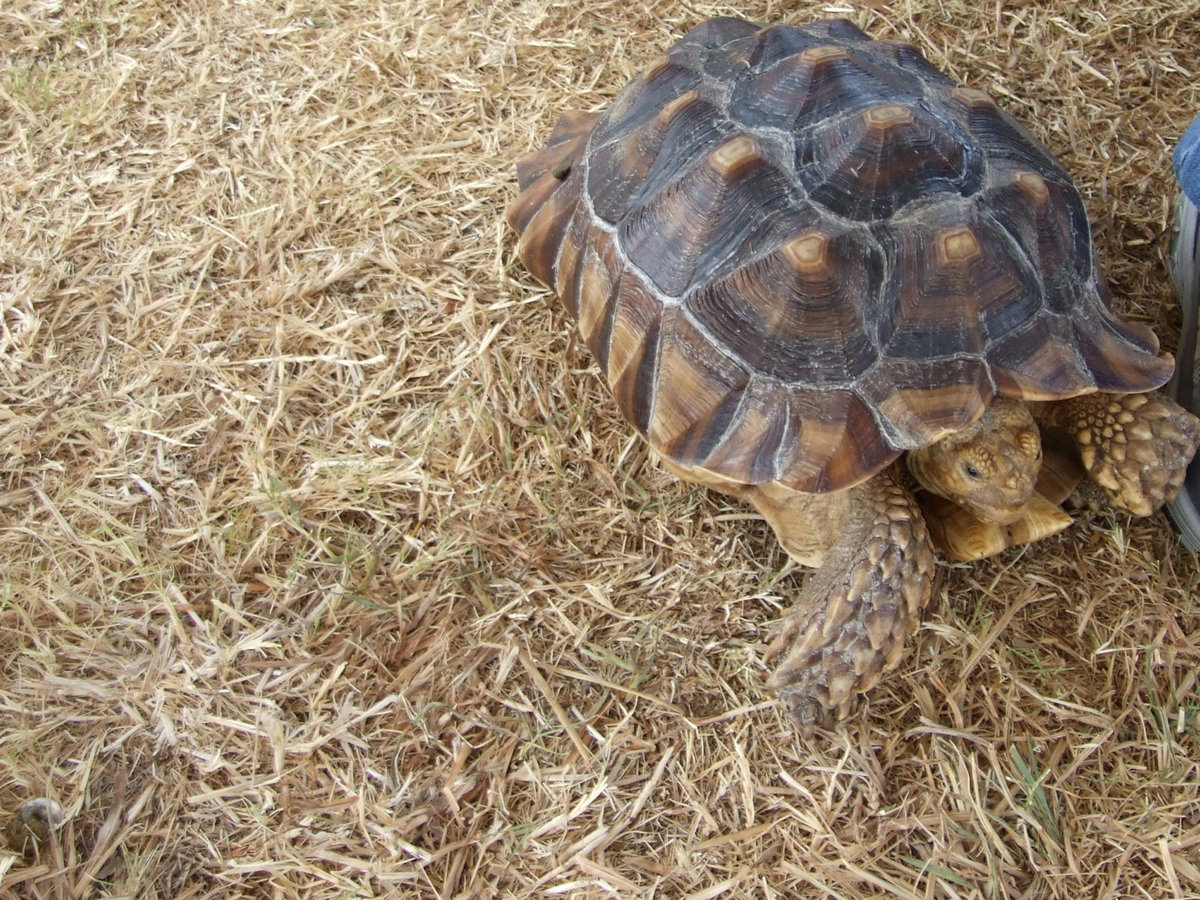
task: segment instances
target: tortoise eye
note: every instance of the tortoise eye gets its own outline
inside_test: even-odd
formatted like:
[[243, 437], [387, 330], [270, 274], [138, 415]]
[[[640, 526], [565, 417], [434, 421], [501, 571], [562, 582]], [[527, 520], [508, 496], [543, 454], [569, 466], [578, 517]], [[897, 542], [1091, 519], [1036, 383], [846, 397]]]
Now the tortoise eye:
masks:
[[982, 476], [980, 470], [973, 464], [967, 462], [964, 466], [964, 471], [968, 477], [974, 480], [979, 480]]

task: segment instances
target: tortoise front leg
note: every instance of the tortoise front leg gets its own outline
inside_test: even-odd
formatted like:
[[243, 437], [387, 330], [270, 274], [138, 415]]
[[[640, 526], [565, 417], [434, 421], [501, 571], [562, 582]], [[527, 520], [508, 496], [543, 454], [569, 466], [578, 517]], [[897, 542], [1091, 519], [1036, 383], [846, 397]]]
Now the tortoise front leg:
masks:
[[1186, 473], [1187, 466], [1200, 444], [1200, 420], [1161, 392], [1137, 394], [1095, 393], [1033, 407], [1035, 419], [1044, 427], [1061, 429], [1076, 440], [1084, 467], [1114, 505], [1138, 516], [1150, 515], [1178, 492]]
[[767, 660], [779, 660], [770, 685], [788, 706], [803, 733], [849, 714], [857, 694], [871, 688], [883, 673], [898, 665], [907, 636], [917, 628], [919, 617], [930, 596], [935, 562], [926, 525], [901, 468], [894, 466], [851, 492], [846, 522], [820, 568], [810, 578], [767, 653]]

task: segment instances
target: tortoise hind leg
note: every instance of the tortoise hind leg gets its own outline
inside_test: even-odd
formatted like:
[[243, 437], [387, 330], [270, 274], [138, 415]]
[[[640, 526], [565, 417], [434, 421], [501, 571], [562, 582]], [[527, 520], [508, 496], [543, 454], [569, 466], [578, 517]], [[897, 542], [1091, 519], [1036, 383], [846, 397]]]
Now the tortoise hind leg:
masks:
[[1084, 467], [1114, 505], [1138, 516], [1149, 516], [1178, 491], [1183, 481], [1189, 460], [1195, 455], [1200, 439], [1200, 420], [1161, 392], [1137, 394], [1096, 393], [1049, 403], [1034, 410], [1035, 417], [1042, 425], [1063, 430], [1077, 441]]
[[770, 684], [788, 706], [803, 733], [849, 714], [857, 694], [867, 690], [900, 661], [906, 638], [917, 627], [920, 613], [930, 598], [935, 563], [929, 536], [917, 502], [904, 482], [902, 471], [895, 466], [852, 490], [846, 521], [820, 568], [809, 579], [766, 656], [779, 662]]

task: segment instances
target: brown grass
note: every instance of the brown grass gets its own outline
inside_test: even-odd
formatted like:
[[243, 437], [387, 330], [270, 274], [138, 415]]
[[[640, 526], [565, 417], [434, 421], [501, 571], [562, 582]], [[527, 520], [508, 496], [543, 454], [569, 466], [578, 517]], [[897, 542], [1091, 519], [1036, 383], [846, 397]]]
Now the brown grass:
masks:
[[[1200, 896], [1200, 744], [1195, 683], [1200, 654], [1200, 569], [1161, 518], [1091, 517], [1057, 539], [947, 572], [910, 657], [839, 734], [799, 742], [765, 687], [761, 652], [773, 623], [803, 579], [747, 510], [666, 476], [617, 417], [560, 307], [517, 266], [499, 213], [515, 192], [511, 165], [568, 108], [598, 108], [671, 37], [726, 7], [692, 3], [392, 2], [5, 0], [0, 30], [0, 815], [39, 795], [61, 802], [67, 824], [35, 853], [0, 853], [0, 898], [601, 897], [1086, 898]], [[1084, 188], [1120, 308], [1176, 343], [1178, 320], [1165, 271], [1173, 143], [1199, 105], [1200, 16], [1193, 5], [1127, 0], [980, 5], [966, 0], [896, 0], [889, 5], [832, 6], [880, 36], [912, 39], [958, 77], [995, 93], [1058, 152]], [[737, 10], [752, 18], [806, 21], [822, 9], [757, 2]]]

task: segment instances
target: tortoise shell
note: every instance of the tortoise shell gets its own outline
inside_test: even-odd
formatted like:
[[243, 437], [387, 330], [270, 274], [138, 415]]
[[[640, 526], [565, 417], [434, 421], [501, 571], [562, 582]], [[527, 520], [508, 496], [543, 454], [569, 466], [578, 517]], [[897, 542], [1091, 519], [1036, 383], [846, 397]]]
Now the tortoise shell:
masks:
[[1150, 331], [1113, 316], [1082, 200], [1068, 173], [1032, 135], [981, 91], [965, 87], [936, 69], [914, 47], [873, 40], [846, 20], [766, 27], [722, 17], [695, 28], [629, 84], [603, 114], [565, 114], [545, 148], [518, 163], [519, 196], [507, 212], [527, 268], [562, 298], [610, 385], [623, 415], [670, 462], [744, 484], [778, 482], [805, 493], [844, 489], [867, 479], [908, 449], [924, 446], [975, 421], [995, 394], [1031, 400], [1063, 398], [1095, 391], [1143, 392], [1164, 384], [1173, 366]]

